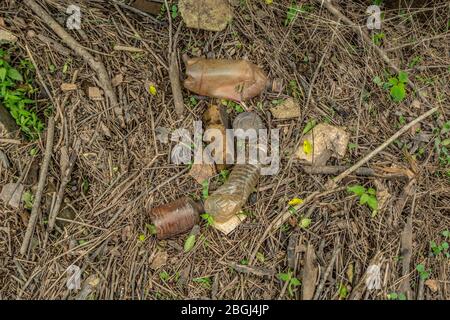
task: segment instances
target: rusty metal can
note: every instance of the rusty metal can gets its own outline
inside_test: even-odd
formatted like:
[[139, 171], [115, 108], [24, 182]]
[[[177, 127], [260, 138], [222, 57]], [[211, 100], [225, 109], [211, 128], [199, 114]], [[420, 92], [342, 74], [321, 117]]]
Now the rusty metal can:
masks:
[[183, 197], [168, 204], [162, 205], [151, 209], [150, 214], [150, 218], [156, 229], [156, 234], [158, 239], [165, 239], [191, 230], [193, 226], [199, 223], [200, 216], [204, 211], [202, 204], [187, 197]]

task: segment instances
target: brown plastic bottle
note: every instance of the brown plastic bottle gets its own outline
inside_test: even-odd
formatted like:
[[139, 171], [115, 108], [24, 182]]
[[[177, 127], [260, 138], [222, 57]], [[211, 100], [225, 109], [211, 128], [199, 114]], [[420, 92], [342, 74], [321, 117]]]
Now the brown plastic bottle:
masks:
[[[214, 221], [221, 223], [225, 222], [241, 211], [251, 193], [255, 190], [260, 174], [260, 164], [237, 164], [233, 169], [228, 180], [207, 198], [204, 205], [205, 211], [213, 217]], [[246, 112], [238, 115], [233, 124], [234, 129], [241, 129], [245, 130], [251, 128], [258, 130], [264, 128], [263, 122], [256, 113]]]
[[156, 228], [156, 234], [158, 239], [165, 239], [191, 230], [193, 226], [199, 223], [200, 215], [204, 212], [202, 204], [187, 197], [184, 197], [167, 204], [153, 208], [150, 212], [150, 218], [153, 224]]
[[186, 61], [186, 73], [187, 77], [183, 84], [185, 88], [200, 95], [238, 101], [243, 101], [254, 97], [260, 94], [265, 89], [268, 78], [262, 69], [250, 62], [245, 60], [203, 59], [205, 58], [193, 58]]

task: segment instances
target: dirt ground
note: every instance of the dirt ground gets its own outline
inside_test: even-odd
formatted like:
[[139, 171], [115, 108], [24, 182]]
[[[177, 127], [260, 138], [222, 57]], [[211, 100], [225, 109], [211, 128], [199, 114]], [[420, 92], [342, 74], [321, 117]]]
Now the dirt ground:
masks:
[[[407, 7], [397, 1], [385, 1], [382, 31], [370, 31], [378, 45], [400, 69], [406, 71], [419, 92], [430, 102], [427, 106], [409, 86], [403, 102], [394, 102], [378, 80], [386, 81], [391, 73], [379, 54], [352, 29], [314, 0], [296, 1], [303, 8], [290, 22], [286, 21], [292, 0], [237, 0], [232, 2], [234, 19], [223, 32], [211, 32], [187, 28], [174, 6], [178, 1], [169, 1], [172, 22], [165, 11], [155, 18], [146, 17], [106, 1], [38, 0], [39, 4], [63, 26], [67, 17], [66, 8], [75, 3], [82, 8], [82, 29], [67, 31], [89, 52], [103, 62], [111, 79], [125, 119], [124, 126], [106, 100], [94, 101], [87, 96], [86, 87], [100, 85], [97, 73], [21, 1], [3, 0], [0, 4], [0, 15], [4, 20], [4, 27], [18, 37], [15, 47], [15, 60], [33, 58], [42, 79], [36, 78], [39, 117], [47, 129], [49, 113], [55, 116], [55, 138], [37, 223], [26, 255], [19, 254], [32, 210], [23, 203], [16, 209], [0, 200], [0, 299], [302, 299], [309, 289], [316, 299], [450, 299], [450, 262], [448, 249], [450, 222], [450, 158], [443, 142], [450, 137], [444, 129], [450, 120], [450, 6], [447, 0], [430, 1], [423, 7]], [[179, 28], [177, 53], [183, 75], [182, 55], [235, 59], [248, 59], [264, 69], [271, 78], [283, 78], [285, 85], [282, 93], [267, 92], [241, 105], [244, 110], [257, 112], [269, 128], [280, 128], [281, 169], [277, 175], [262, 177], [244, 209], [248, 218], [227, 237], [202, 220], [200, 233], [192, 250], [185, 253], [183, 247], [188, 233], [161, 242], [152, 236], [148, 227], [150, 208], [185, 196], [200, 199], [204, 188], [188, 175], [188, 166], [170, 163], [171, 144], [158, 142], [156, 128], [190, 128], [213, 100], [183, 90], [185, 109], [183, 118], [175, 113], [167, 65], [169, 42]], [[369, 176], [351, 174], [341, 181], [337, 188], [310, 201], [278, 228], [261, 237], [293, 198], [305, 199], [313, 193], [325, 191], [330, 175], [308, 173], [298, 160], [288, 163], [307, 123], [312, 120], [345, 127], [350, 134], [349, 148], [345, 158], [329, 160], [329, 166], [350, 166], [381, 145], [406, 124], [432, 108], [439, 107], [437, 112], [413, 127], [362, 166], [378, 170]], [[9, 166], [0, 165], [0, 187], [19, 181], [31, 195], [36, 192], [45, 151], [47, 134], [45, 129], [37, 140], [17, 136], [0, 139], [0, 149], [9, 161]], [[48, 231], [48, 216], [65, 172], [64, 159], [73, 155], [74, 168], [64, 192], [61, 217], [71, 221], [58, 220], [56, 230]], [[284, 120], [274, 119], [269, 111], [273, 100], [294, 96], [301, 109], [301, 118]], [[366, 31], [367, 8], [373, 1], [334, 1], [343, 14]], [[345, 187], [359, 185], [377, 189], [379, 209], [376, 215]], [[69, 290], [66, 285], [68, 269], [72, 264], [81, 268], [82, 291]], [[380, 290], [367, 290], [366, 280], [374, 265], [380, 268]], [[210, 194], [223, 182], [218, 174], [209, 181]], [[139, 48], [137, 52], [113, 50], [116, 45]], [[77, 83], [77, 90], [62, 91], [61, 84]], [[310, 225], [303, 229], [297, 222], [306, 217], [311, 219]], [[234, 118], [239, 110], [228, 108], [230, 118]]]

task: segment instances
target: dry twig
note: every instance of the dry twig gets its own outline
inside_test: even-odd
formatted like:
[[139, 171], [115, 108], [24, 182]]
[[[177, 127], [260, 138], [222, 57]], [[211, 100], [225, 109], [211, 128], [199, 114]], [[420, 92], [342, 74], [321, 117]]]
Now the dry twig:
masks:
[[52, 150], [53, 146], [55, 125], [54, 118], [50, 116], [48, 123], [47, 137], [46, 144], [46, 148], [43, 161], [41, 168], [37, 190], [35, 195], [31, 212], [28, 224], [26, 231], [20, 250], [20, 255], [25, 255], [28, 249], [31, 238], [34, 232], [35, 227], [40, 209], [41, 201], [44, 188], [47, 176], [49, 166], [52, 154]]

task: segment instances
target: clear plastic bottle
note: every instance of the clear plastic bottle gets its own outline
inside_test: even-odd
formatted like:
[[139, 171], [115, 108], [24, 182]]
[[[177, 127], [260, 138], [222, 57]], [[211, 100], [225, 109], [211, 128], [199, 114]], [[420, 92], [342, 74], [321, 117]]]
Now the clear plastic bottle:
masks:
[[[204, 205], [205, 212], [211, 215], [216, 222], [223, 223], [227, 221], [232, 217], [241, 211], [251, 193], [255, 190], [260, 174], [260, 164], [237, 164], [233, 169], [228, 180], [207, 198]], [[257, 130], [264, 128], [263, 122], [256, 113], [245, 112], [238, 115], [233, 124], [233, 128], [246, 130], [251, 128]]]

